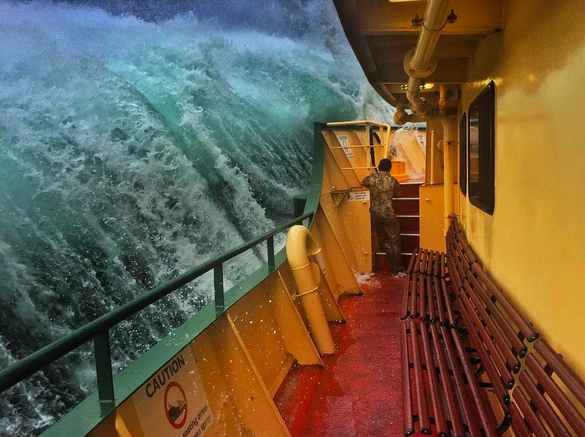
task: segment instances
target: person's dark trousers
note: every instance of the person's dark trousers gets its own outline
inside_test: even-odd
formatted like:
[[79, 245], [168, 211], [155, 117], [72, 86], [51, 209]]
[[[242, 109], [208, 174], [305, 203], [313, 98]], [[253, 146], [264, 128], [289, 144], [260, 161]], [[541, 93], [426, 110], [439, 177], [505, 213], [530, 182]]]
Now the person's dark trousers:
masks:
[[397, 217], [394, 215], [387, 217], [381, 217], [373, 213], [371, 216], [372, 221], [372, 225], [377, 234], [380, 248], [386, 253], [389, 262], [394, 274], [398, 274], [404, 270], [402, 263], [401, 245], [400, 226]]

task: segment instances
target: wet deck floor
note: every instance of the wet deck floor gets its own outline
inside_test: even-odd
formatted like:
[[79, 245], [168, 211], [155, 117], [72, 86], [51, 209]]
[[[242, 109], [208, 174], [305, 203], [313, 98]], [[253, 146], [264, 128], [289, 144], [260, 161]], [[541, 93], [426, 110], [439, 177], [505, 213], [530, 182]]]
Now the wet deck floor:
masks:
[[338, 350], [335, 355], [323, 357], [324, 369], [314, 366], [296, 367], [287, 377], [276, 396], [275, 401], [293, 437], [402, 437], [402, 392], [399, 327], [402, 305], [404, 281], [386, 273], [372, 275], [370, 281], [361, 285], [364, 296], [343, 298], [339, 302], [348, 323], [332, 325], [332, 332]]

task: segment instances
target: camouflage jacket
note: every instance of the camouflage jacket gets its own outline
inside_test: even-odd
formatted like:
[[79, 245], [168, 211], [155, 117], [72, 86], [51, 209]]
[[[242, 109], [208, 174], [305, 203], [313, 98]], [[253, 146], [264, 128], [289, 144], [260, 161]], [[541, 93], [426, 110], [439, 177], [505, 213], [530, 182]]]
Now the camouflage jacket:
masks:
[[386, 172], [377, 172], [370, 174], [364, 178], [363, 185], [370, 190], [370, 212], [380, 217], [386, 218], [395, 216], [392, 204], [392, 199], [401, 196], [400, 186], [397, 180], [388, 173]]

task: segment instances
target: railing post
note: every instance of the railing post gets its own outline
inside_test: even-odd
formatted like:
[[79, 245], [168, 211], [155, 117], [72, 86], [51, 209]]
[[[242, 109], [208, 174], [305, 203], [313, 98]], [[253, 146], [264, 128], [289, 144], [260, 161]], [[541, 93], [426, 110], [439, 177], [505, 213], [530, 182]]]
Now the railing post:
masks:
[[274, 240], [273, 236], [269, 236], [267, 240], [268, 262], [268, 269], [269, 273], [274, 271], [275, 269], [275, 261], [274, 244]]
[[225, 308], [224, 297], [223, 271], [223, 264], [220, 264], [214, 267], [214, 279], [215, 301], [216, 313], [223, 312], [224, 308]]
[[94, 337], [94, 344], [96, 371], [99, 401], [103, 404], [109, 404], [113, 407], [115, 401], [110, 346], [108, 330]]

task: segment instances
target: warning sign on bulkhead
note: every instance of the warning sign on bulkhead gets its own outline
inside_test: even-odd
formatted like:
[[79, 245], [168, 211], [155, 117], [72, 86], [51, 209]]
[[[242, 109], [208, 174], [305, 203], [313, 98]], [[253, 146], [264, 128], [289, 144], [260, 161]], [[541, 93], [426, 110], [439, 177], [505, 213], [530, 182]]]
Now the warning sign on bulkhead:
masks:
[[350, 141], [347, 135], [337, 135], [337, 138], [342, 148], [348, 159], [352, 159], [353, 157], [353, 152], [352, 150]]
[[370, 199], [370, 192], [366, 190], [367, 191], [352, 191], [347, 193], [346, 198], [347, 201], [366, 201]]
[[207, 398], [191, 349], [188, 347], [178, 354], [144, 384], [132, 397], [133, 402], [145, 437], [160, 437], [164, 436], [183, 437], [202, 437], [212, 424], [212, 417]]

